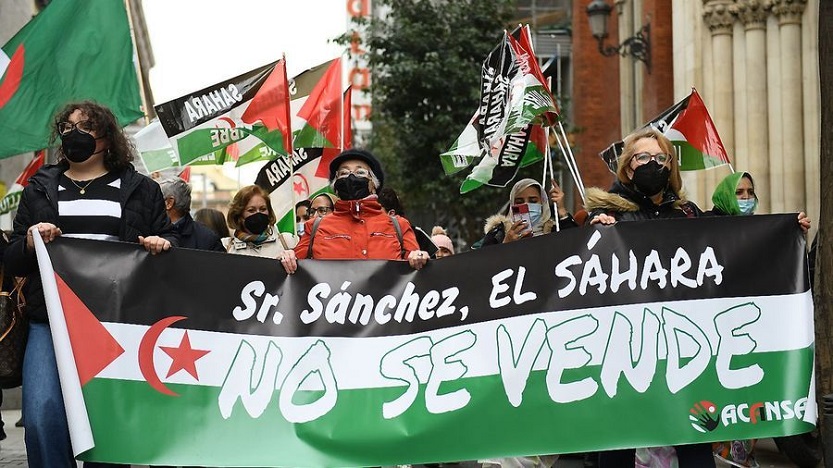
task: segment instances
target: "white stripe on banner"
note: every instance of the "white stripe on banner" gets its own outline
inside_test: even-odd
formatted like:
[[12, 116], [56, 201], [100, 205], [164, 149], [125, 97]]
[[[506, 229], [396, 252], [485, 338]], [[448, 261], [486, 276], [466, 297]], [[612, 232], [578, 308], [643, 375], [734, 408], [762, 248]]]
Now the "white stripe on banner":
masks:
[[[254, 373], [258, 375], [268, 346], [271, 342], [280, 349], [282, 356], [277, 379], [281, 383], [291, 367], [315, 342], [324, 341], [331, 354], [330, 359], [340, 389], [374, 388], [404, 386], [404, 381], [385, 378], [380, 372], [383, 357], [404, 344], [428, 337], [432, 345], [451, 336], [470, 330], [477, 337], [471, 347], [448, 359], [461, 359], [467, 368], [466, 377], [498, 375], [500, 371], [497, 349], [513, 353], [516, 362], [528, 334], [537, 320], [543, 320], [547, 330], [547, 342], [541, 344], [533, 365], [534, 370], [546, 370], [553, 351], [582, 349], [590, 354], [587, 366], [601, 366], [609, 342], [616, 341], [615, 348], [623, 360], [627, 357], [627, 345], [631, 342], [633, 356], [644, 356], [656, 349], [658, 359], [665, 359], [670, 355], [665, 343], [672, 342], [671, 355], [684, 359], [696, 356], [701, 347], [720, 359], [731, 355], [799, 350], [812, 346], [814, 339], [812, 295], [808, 292], [793, 295], [725, 298], [627, 305], [537, 314], [447, 328], [413, 335], [366, 338], [272, 337], [188, 330], [191, 348], [211, 351], [196, 362], [198, 381], [183, 370], [166, 379], [172, 360], [160, 347], [179, 347], [183, 337], [183, 329], [165, 329], [156, 343], [153, 359], [157, 374], [166, 382], [221, 387], [243, 341], [251, 344], [257, 356]], [[97, 377], [145, 381], [138, 364], [138, 346], [150, 327], [106, 322], [107, 328], [126, 351]], [[420, 382], [425, 383], [431, 370], [431, 358], [426, 354], [407, 361], [415, 370]], [[643, 341], [643, 321], [655, 323], [658, 345], [640, 349]], [[496, 343], [499, 327], [505, 327], [511, 342]], [[549, 343], [550, 333], [557, 325], [563, 341]], [[611, 332], [616, 317], [616, 332]], [[187, 327], [189, 323], [185, 320], [179, 324]], [[318, 379], [306, 379], [319, 385]]]
[[95, 240], [112, 241], [119, 241], [118, 236], [109, 235], [105, 234], [63, 234], [64, 237], [69, 237], [74, 238]]

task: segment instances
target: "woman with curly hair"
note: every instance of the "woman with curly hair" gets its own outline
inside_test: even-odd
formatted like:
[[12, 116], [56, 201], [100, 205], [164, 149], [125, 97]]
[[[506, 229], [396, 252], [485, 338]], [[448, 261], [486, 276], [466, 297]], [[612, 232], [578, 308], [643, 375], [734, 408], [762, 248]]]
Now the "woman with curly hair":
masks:
[[235, 194], [228, 210], [227, 219], [229, 227], [233, 229], [233, 236], [222, 240], [228, 253], [266, 257], [275, 259], [285, 250], [289, 250], [298, 242], [292, 234], [278, 232], [275, 226], [277, 217], [271, 203], [268, 193], [257, 185], [250, 185], [242, 188]]
[[152, 254], [159, 254], [177, 244], [177, 238], [168, 219], [159, 185], [137, 172], [131, 164], [135, 151], [110, 109], [93, 102], [85, 101], [66, 105], [56, 116], [51, 141], [60, 141], [59, 160], [57, 164], [44, 166], [30, 180], [23, 192], [14, 222], [14, 233], [4, 256], [7, 275], [27, 277], [25, 294], [30, 325], [23, 369], [23, 415], [28, 463], [30, 467], [75, 467], [51, 335], [33, 242], [33, 233], [36, 229], [46, 244], [59, 236], [104, 240], [114, 240], [138, 243]]

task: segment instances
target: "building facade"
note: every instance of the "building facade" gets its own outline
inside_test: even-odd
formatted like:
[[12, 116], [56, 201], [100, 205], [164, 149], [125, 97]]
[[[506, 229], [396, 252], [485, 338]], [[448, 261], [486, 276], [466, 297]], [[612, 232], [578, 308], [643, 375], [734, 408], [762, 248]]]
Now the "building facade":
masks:
[[[577, 154], [586, 184], [607, 187], [614, 178], [596, 155], [609, 144], [637, 128], [686, 95], [695, 86], [711, 113], [735, 170], [752, 173], [760, 199], [759, 213], [778, 213], [804, 210], [816, 220], [819, 212], [819, 149], [818, 0], [617, 0], [608, 23], [608, 42], [616, 44], [650, 23], [650, 68], [630, 57], [602, 57], [597, 42], [588, 29], [586, 9], [590, 0], [576, 0], [573, 4], [574, 93], [573, 98]], [[717, 183], [731, 170], [727, 167], [684, 174], [685, 188], [690, 198], [705, 210], [711, 208], [710, 196]]]

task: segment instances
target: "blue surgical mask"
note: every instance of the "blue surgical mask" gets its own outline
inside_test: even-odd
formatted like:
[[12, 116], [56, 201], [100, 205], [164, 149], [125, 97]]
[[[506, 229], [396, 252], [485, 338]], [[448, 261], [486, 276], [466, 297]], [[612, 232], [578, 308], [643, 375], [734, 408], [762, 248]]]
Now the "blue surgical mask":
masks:
[[541, 220], [543, 208], [541, 203], [527, 203], [529, 212], [530, 220], [533, 228], [534, 227], [538, 226]]
[[753, 215], [757, 205], [757, 200], [753, 198], [751, 199], [738, 199], [737, 201], [740, 211], [742, 215]]
[[296, 231], [298, 236], [302, 236], [304, 233], [304, 222], [299, 222], [297, 223], [296, 224]]

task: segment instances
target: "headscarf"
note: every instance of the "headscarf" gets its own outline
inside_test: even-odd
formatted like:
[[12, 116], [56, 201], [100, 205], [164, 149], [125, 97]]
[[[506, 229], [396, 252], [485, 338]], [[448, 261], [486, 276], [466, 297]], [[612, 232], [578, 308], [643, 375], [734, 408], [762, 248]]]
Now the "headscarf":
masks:
[[509, 204], [508, 215], [511, 220], [511, 208], [518, 193], [531, 186], [535, 186], [540, 191], [540, 202], [542, 205], [542, 212], [540, 220], [533, 227], [533, 235], [538, 235], [543, 234], [543, 227], [547, 221], [551, 220], [551, 212], [548, 195], [544, 190], [541, 184], [535, 180], [530, 178], [526, 178], [518, 181], [512, 188], [509, 195]]
[[745, 172], [735, 172], [725, 177], [717, 186], [712, 196], [712, 202], [717, 209], [728, 215], [738, 215], [742, 214], [737, 200], [736, 191], [741, 178], [746, 177], [751, 181], [754, 188], [754, 182], [749, 173]]

